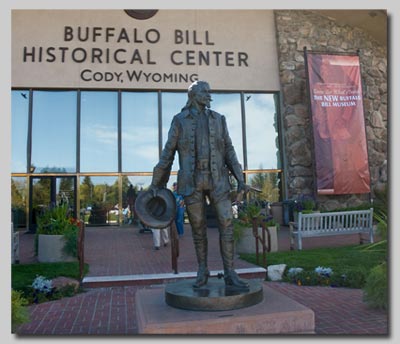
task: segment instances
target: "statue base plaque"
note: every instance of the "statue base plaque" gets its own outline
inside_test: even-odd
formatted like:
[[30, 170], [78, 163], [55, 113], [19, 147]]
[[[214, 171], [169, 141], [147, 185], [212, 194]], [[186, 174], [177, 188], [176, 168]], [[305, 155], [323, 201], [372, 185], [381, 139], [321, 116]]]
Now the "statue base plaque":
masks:
[[230, 286], [226, 286], [223, 279], [209, 278], [207, 285], [200, 288], [192, 288], [195, 279], [184, 280], [175, 283], [167, 284], [165, 288], [165, 300], [168, 305], [176, 308], [200, 311], [221, 311], [230, 310], [252, 306], [263, 300], [263, 290], [261, 282], [250, 280], [246, 280], [249, 284], [249, 289], [238, 289]]

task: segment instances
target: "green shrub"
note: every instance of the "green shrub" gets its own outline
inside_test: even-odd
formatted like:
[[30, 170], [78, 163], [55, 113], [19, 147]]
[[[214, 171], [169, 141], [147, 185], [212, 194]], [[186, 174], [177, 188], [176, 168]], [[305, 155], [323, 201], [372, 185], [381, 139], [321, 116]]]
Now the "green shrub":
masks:
[[363, 267], [357, 267], [359, 268], [346, 269], [346, 268], [333, 274], [332, 273], [332, 278], [331, 285], [334, 286], [342, 287], [355, 288], [360, 289], [365, 285], [366, 277], [368, 273], [367, 269]]
[[78, 244], [77, 246], [79, 228], [76, 226], [72, 226], [69, 230], [64, 233], [64, 238], [65, 242], [63, 250], [66, 254], [71, 256], [74, 257], [78, 257]]
[[47, 209], [42, 215], [38, 217], [38, 225], [35, 240], [35, 248], [37, 254], [38, 236], [39, 234], [54, 235], [63, 235], [65, 240], [64, 251], [65, 253], [74, 257], [77, 257], [77, 244], [79, 227], [78, 226], [78, 221], [70, 216], [68, 207], [65, 205], [63, 205]]
[[387, 240], [387, 213], [383, 212], [384, 211], [375, 210], [374, 214], [374, 218], [377, 222], [377, 232], [383, 241]]
[[17, 327], [24, 323], [29, 321], [29, 315], [28, 310], [26, 306], [29, 302], [24, 298], [22, 297], [22, 293], [18, 291], [16, 291], [12, 289], [11, 299], [12, 323], [12, 330], [13, 334], [16, 331]]
[[38, 217], [37, 222], [38, 222], [37, 231], [38, 234], [57, 235], [63, 235], [71, 229], [71, 228], [76, 226], [76, 223], [74, 223], [69, 215], [69, 211], [66, 205], [61, 206], [53, 207], [46, 210], [42, 215]]
[[239, 210], [238, 214], [238, 218], [233, 220], [233, 235], [235, 242], [241, 239], [243, 235], [246, 228], [252, 228], [253, 224], [253, 218], [259, 218], [261, 215], [261, 208], [259, 205], [252, 203], [248, 203], [243, 209]]
[[388, 303], [387, 266], [386, 262], [381, 263], [383, 264], [378, 265], [371, 270], [366, 280], [366, 283], [363, 289], [364, 295], [364, 300], [369, 306], [373, 308], [384, 309], [388, 309]]

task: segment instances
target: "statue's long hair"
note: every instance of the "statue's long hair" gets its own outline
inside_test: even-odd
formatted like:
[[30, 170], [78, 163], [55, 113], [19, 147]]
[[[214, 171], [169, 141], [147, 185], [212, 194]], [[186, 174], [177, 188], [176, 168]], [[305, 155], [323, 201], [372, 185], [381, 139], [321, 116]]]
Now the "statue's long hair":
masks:
[[188, 88], [188, 98], [187, 102], [183, 108], [181, 110], [188, 109], [192, 106], [194, 99], [195, 94], [199, 91], [200, 88], [206, 87], [209, 89], [210, 87], [208, 83], [204, 81], [194, 81]]

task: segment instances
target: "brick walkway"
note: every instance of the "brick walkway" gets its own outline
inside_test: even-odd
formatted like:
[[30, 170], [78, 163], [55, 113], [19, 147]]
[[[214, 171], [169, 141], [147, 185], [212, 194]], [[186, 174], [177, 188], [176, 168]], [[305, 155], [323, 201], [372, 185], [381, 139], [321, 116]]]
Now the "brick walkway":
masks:
[[[103, 288], [92, 288], [73, 297], [30, 306], [31, 321], [21, 326], [18, 331], [19, 336], [32, 335], [62, 335], [71, 334], [76, 335], [99, 334], [116, 335], [120, 334], [131, 335], [137, 334], [137, 326], [135, 312], [135, 292], [140, 288], [162, 288], [164, 285], [148, 285], [146, 286], [119, 286]], [[362, 300], [362, 291], [357, 289], [297, 286], [292, 284], [272, 282], [263, 283], [313, 310], [315, 315], [316, 334], [388, 335], [388, 312], [369, 309]], [[85, 249], [86, 261], [90, 267], [89, 276], [120, 275], [159, 273], [171, 272], [170, 247], [162, 248], [158, 251], [152, 251], [152, 234], [140, 234], [136, 228], [128, 227], [87, 228]], [[196, 261], [193, 251], [190, 229], [187, 225], [185, 236], [180, 242], [180, 256], [178, 262], [178, 272], [196, 271]], [[305, 240], [304, 248], [334, 246], [357, 243], [358, 236], [349, 236]], [[209, 259], [210, 269], [220, 269], [221, 265], [218, 247], [217, 230], [209, 228]], [[24, 233], [21, 237], [21, 250], [20, 257], [21, 263], [35, 262], [33, 246], [33, 235]], [[279, 232], [279, 250], [289, 250], [288, 230], [284, 227]], [[235, 268], [245, 268], [253, 265], [235, 258]]]
[[[150, 286], [144, 287], [131, 286], [125, 287], [95, 288], [73, 297], [31, 306], [31, 322], [22, 326], [17, 333], [21, 335], [46, 335], [50, 334], [64, 335], [68, 334], [77, 335], [92, 335], [96, 334], [113, 335], [132, 335], [137, 334], [137, 325], [135, 313], [135, 292], [140, 288], [149, 288], [161, 286]], [[315, 315], [316, 334], [327, 335], [338, 335], [342, 334], [353, 335], [384, 335], [388, 333], [388, 321], [386, 312], [368, 309], [362, 301], [362, 291], [357, 289], [298, 286], [292, 284], [273, 282], [265, 282], [265, 284], [313, 310]]]

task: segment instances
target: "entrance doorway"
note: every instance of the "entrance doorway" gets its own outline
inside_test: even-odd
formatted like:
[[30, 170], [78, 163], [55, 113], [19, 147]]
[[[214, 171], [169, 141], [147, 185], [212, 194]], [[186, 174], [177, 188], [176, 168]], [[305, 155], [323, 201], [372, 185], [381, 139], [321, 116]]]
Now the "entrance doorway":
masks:
[[76, 217], [77, 212], [76, 203], [77, 178], [74, 176], [36, 176], [30, 177], [29, 184], [30, 193], [29, 194], [29, 232], [36, 232], [37, 222], [37, 218], [48, 208], [67, 204], [72, 216]]

